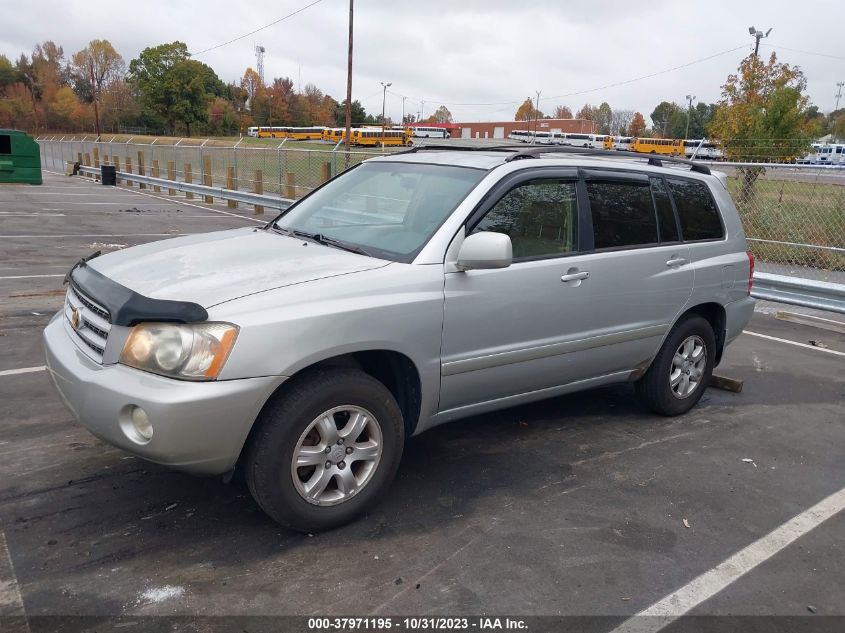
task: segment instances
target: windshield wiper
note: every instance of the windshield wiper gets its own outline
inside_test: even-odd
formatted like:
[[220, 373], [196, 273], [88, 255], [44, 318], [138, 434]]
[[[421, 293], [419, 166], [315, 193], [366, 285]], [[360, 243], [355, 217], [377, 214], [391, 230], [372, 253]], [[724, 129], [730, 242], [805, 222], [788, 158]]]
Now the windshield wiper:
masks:
[[372, 256], [368, 251], [358, 246], [318, 233], [314, 233], [283, 227], [273, 224], [271, 228], [285, 235], [299, 237], [313, 241], [320, 244], [337, 248], [358, 254], [368, 256]]

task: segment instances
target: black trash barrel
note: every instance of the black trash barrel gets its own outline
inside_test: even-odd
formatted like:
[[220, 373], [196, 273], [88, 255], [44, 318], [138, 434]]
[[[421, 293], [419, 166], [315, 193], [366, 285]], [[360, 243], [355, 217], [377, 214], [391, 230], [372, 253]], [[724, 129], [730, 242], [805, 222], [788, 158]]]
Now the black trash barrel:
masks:
[[101, 183], [105, 185], [116, 186], [116, 167], [112, 165], [101, 165]]

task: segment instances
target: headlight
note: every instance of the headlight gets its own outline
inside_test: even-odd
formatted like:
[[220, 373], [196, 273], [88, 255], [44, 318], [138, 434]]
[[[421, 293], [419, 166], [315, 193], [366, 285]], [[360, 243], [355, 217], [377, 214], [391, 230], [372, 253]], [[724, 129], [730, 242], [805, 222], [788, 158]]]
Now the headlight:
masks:
[[144, 323], [134, 326], [124, 345], [119, 362], [128, 366], [166, 376], [190, 380], [213, 380], [217, 378], [234, 344], [238, 331], [237, 326], [225, 323], [174, 324], [170, 323]]

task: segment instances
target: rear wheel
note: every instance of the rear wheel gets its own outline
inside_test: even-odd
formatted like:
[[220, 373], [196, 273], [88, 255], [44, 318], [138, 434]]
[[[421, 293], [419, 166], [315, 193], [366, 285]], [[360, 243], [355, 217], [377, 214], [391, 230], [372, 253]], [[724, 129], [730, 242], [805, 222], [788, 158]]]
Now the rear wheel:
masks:
[[709, 322], [702, 317], [694, 314], [688, 314], [681, 318], [671, 331], [646, 374], [636, 384], [637, 394], [647, 407], [658, 414], [670, 416], [679, 415], [689, 411], [703, 395], [712, 374], [716, 348], [714, 332]]
[[401, 413], [395, 399], [382, 383], [362, 371], [338, 368], [313, 371], [297, 379], [281, 397], [266, 406], [260, 417], [247, 454], [246, 477], [249, 488], [256, 501], [271, 518], [293, 529], [312, 532], [330, 529], [354, 520], [378, 502], [394, 477], [401, 457], [404, 439], [404, 427]]

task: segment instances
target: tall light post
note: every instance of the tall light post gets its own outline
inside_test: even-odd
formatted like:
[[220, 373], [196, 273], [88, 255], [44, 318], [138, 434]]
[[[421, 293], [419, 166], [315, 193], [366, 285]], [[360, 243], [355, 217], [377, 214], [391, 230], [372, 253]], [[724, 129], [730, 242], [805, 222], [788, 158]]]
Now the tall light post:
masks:
[[689, 94], [685, 96], [688, 101], [688, 106], [687, 119], [686, 126], [685, 139], [689, 137], [689, 130], [691, 111], [692, 107], [692, 103], [697, 97], [694, 95], [689, 95]]
[[838, 89], [838, 91], [836, 95], [836, 105], [834, 111], [838, 110], [839, 108], [839, 102], [842, 95], [842, 89], [844, 85], [845, 87], [845, 82], [840, 81], [836, 84]]
[[754, 26], [750, 26], [748, 30], [750, 35], [755, 38], [755, 47], [754, 54], [756, 58], [758, 55], [759, 47], [761, 39], [768, 37], [772, 30], [770, 27], [764, 34], [762, 31], [756, 30]]
[[353, 57], [353, 22], [354, 0], [350, 0], [349, 5], [348, 38], [347, 80], [346, 95], [345, 122], [345, 134], [344, 134], [346, 154], [345, 155], [347, 168], [349, 166], [351, 142], [352, 106], [352, 79]]
[[535, 144], [536, 142], [536, 137], [538, 129], [539, 109], [539, 104], [540, 100], [541, 90], [536, 90], [536, 100], [534, 110], [535, 110], [534, 115], [535, 120], [534, 139]]
[[392, 82], [386, 83], [380, 82], [383, 88], [383, 98], [382, 121], [382, 149], [384, 149], [385, 120], [386, 91], [388, 87], [392, 86]]

